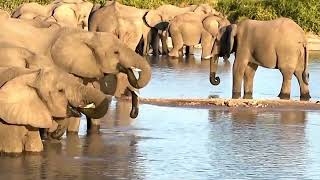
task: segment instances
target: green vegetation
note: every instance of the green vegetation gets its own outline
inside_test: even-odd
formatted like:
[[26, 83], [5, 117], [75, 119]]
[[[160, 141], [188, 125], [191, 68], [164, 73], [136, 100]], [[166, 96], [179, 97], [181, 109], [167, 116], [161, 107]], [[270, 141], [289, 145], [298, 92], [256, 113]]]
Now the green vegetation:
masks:
[[292, 19], [296, 22], [307, 31], [311, 31], [316, 33], [320, 33], [320, 0], [258, 0], [260, 1], [252, 0], [220, 0], [217, 4], [217, 9], [228, 15], [230, 20], [234, 22], [241, 19], [246, 18], [261, 20], [267, 20], [274, 19], [278, 17], [288, 17]]
[[[149, 1], [141, 0], [117, 0], [120, 2], [127, 5], [134, 6], [140, 8], [155, 8], [163, 4], [172, 4], [182, 6], [190, 5], [191, 4], [208, 3], [215, 7], [218, 10], [229, 16], [229, 19], [233, 22], [246, 18], [261, 20], [267, 20], [274, 19], [281, 16], [291, 18], [307, 31], [311, 31], [320, 34], [320, 0], [147, 0]], [[45, 4], [52, 0], [0, 0], [0, 7], [1, 7], [7, 10], [11, 10], [24, 2], [29, 2], [33, 1]], [[91, 0], [92, 2], [104, 4], [107, 0]]]

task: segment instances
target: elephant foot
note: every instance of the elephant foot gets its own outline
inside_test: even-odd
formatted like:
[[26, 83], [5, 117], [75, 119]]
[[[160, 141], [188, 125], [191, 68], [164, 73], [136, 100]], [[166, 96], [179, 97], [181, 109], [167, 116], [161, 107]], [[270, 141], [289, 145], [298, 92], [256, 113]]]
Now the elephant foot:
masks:
[[78, 135], [78, 131], [67, 131], [67, 136], [69, 136], [72, 135], [70, 136], [77, 135]]
[[252, 92], [247, 92], [249, 93], [245, 93], [243, 97], [243, 99], [253, 99], [253, 95]]
[[232, 95], [232, 99], [239, 99], [241, 96], [241, 92], [233, 92]]
[[87, 129], [87, 134], [99, 134], [100, 132], [100, 125], [91, 124], [90, 128]]
[[201, 57], [202, 60], [209, 60], [213, 57], [210, 55], [209, 56]]
[[57, 129], [56, 130], [52, 132], [48, 132], [48, 137], [53, 139], [57, 139], [57, 140], [61, 139], [62, 135], [63, 136], [67, 129], [67, 126], [65, 125], [58, 125]]
[[277, 96], [281, 99], [289, 100], [290, 98], [290, 94], [286, 93], [279, 92], [281, 93]]
[[132, 107], [130, 114], [131, 119], [132, 118], [136, 118], [137, 117], [139, 112], [139, 108], [137, 107]]
[[168, 55], [169, 57], [174, 58], [179, 58], [179, 57], [178, 53], [169, 52]]
[[306, 94], [301, 94], [300, 99], [302, 101], [309, 101], [311, 97], [309, 93], [304, 93]]

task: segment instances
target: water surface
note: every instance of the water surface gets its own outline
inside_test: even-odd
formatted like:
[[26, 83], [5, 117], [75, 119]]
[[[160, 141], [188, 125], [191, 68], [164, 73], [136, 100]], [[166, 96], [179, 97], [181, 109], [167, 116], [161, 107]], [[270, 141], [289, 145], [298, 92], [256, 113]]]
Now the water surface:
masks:
[[[190, 180], [221, 179], [318, 179], [320, 175], [320, 120], [320, 111], [275, 110], [267, 111], [253, 109], [243, 110], [225, 110], [194, 108], [164, 107], [149, 105], [141, 105], [138, 119], [129, 119], [130, 103], [119, 101], [112, 104], [111, 109], [102, 121], [101, 133], [97, 135], [86, 135], [86, 121], [82, 118], [80, 136], [70, 135], [65, 137], [59, 142], [44, 142], [45, 148], [43, 153], [35, 155], [24, 155], [17, 157], [0, 156], [0, 178], [9, 180], [66, 179], [81, 179], [85, 180], [108, 179], [118, 179], [175, 180], [186, 179]], [[219, 75], [222, 81], [219, 86], [213, 86], [208, 82], [209, 61], [201, 61], [197, 57], [188, 60], [150, 59], [153, 69], [153, 78], [149, 85], [140, 92], [142, 97], [189, 98], [215, 96], [227, 98], [231, 97], [231, 75], [232, 59], [230, 64], [220, 62]], [[281, 85], [281, 76], [277, 70], [259, 68], [254, 83], [254, 98], [276, 98]], [[312, 58], [309, 65], [310, 73], [310, 89], [312, 98], [317, 100], [320, 96], [317, 75], [320, 71], [320, 58]], [[296, 80], [292, 85], [292, 97], [298, 100], [299, 92]]]

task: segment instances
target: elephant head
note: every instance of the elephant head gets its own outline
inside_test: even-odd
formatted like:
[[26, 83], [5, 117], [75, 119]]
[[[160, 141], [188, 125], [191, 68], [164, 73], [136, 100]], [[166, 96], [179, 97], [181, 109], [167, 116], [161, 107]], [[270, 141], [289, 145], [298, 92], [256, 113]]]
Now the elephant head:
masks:
[[166, 30], [168, 27], [170, 21], [177, 15], [192, 11], [194, 10], [196, 6], [195, 5], [183, 8], [178, 7], [173, 5], [163, 5], [157, 8], [158, 9], [149, 10], [144, 17], [144, 19], [146, 23], [149, 27], [151, 27], [155, 28], [159, 30]]
[[[56, 40], [51, 49], [51, 55], [55, 64], [65, 69], [66, 71], [81, 77], [94, 78], [100, 78], [108, 74], [115, 74], [122, 72], [127, 74], [129, 83], [135, 88], [140, 89], [147, 85], [151, 78], [151, 68], [148, 62], [142, 57], [137, 54], [126, 46], [116, 37], [113, 34], [104, 32], [88, 32], [82, 31], [74, 32], [65, 32]], [[135, 77], [134, 71], [138, 71], [139, 75], [139, 79]]]
[[61, 23], [67, 26], [72, 26], [79, 27], [83, 29], [87, 28], [88, 26], [88, 22], [89, 16], [93, 7], [93, 3], [84, 1], [82, 2], [63, 2], [55, 8], [52, 14], [58, 23]]
[[[11, 67], [7, 68], [0, 68], [0, 85], [2, 85], [0, 89], [0, 103], [1, 107], [0, 114], [0, 118], [4, 120], [7, 124], [26, 125], [41, 128], [52, 128], [54, 118], [64, 118], [75, 114], [70, 114], [70, 108], [76, 108], [83, 112], [93, 116], [102, 116], [101, 114], [107, 111], [108, 107], [105, 105], [111, 101], [111, 96], [106, 95], [98, 90], [84, 86], [76, 77], [61, 70], [53, 68], [47, 69], [33, 70], [17, 67]], [[89, 110], [85, 108], [93, 108]], [[88, 106], [89, 103], [92, 107]]]
[[219, 77], [216, 77], [216, 72], [217, 68], [218, 58], [219, 57], [229, 58], [230, 54], [234, 52], [236, 44], [235, 39], [237, 31], [237, 25], [233, 24], [231, 25], [224, 26], [220, 28], [214, 44], [213, 51], [213, 57], [210, 61], [210, 81], [212, 85], [217, 85], [221, 82], [220, 81]]

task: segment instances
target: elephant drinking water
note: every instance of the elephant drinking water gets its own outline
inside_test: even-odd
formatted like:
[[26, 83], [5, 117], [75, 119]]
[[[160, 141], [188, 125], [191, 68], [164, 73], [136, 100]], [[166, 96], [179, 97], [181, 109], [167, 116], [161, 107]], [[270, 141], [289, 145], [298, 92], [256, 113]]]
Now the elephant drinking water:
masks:
[[[300, 98], [303, 100], [307, 100], [310, 98], [308, 84], [308, 49], [306, 37], [302, 28], [289, 18], [279, 18], [275, 20], [267, 21], [245, 20], [237, 24], [234, 24], [221, 28], [214, 46], [214, 54], [217, 56], [211, 61], [215, 61], [218, 56], [223, 57], [229, 57], [230, 53], [235, 52], [235, 60], [233, 66], [233, 77], [232, 98], [239, 98], [241, 95], [241, 90], [242, 80], [244, 80], [244, 98], [252, 98], [253, 86], [253, 79], [257, 68], [260, 66], [268, 68], [279, 69], [282, 75], [283, 79], [281, 90], [278, 96], [282, 99], [290, 99], [291, 83], [292, 75], [295, 75], [300, 85]], [[211, 79], [217, 78], [215, 76], [216, 70], [212, 67], [210, 70]]]

